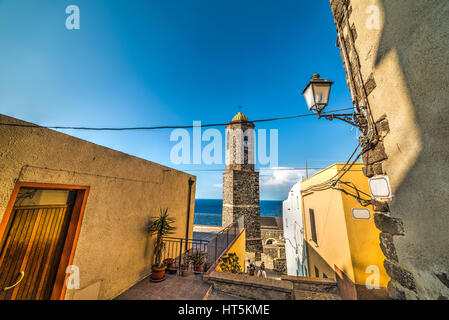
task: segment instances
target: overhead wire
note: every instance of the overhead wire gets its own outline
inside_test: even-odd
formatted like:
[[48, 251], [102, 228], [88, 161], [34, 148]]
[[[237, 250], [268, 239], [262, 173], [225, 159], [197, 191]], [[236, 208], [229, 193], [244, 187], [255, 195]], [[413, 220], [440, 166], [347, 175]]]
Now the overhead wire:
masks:
[[[110, 131], [150, 130], [173, 129], [185, 129], [201, 127], [215, 127], [228, 125], [228, 123], [213, 123], [209, 124], [176, 126], [174, 125], [140, 127], [91, 127], [69, 126], [63, 126], [59, 125], [55, 126], [42, 126], [34, 124], [12, 123], [1, 122], [0, 126], [6, 126], [30, 128], [43, 129], [72, 130]], [[347, 161], [335, 176], [323, 182], [310, 187], [302, 192], [313, 191], [322, 191], [332, 188], [337, 189], [336, 185], [340, 182], [342, 177], [348, 172], [360, 157], [364, 150], [355, 158], [348, 168], [346, 168], [354, 155], [361, 145], [363, 150], [367, 146], [366, 139], [360, 139], [359, 143]], [[273, 118], [252, 120], [251, 122], [267, 122], [299, 118], [303, 117], [314, 116], [315, 114], [311, 113], [292, 116], [278, 117]], [[356, 191], [356, 195], [351, 194], [345, 190], [344, 192], [349, 195], [353, 196], [360, 202], [367, 202], [368, 200], [363, 199], [359, 196], [361, 191], [356, 188], [354, 184], [341, 182]], [[324, 168], [261, 168], [261, 170], [303, 170], [307, 169], [314, 170], [319, 170]], [[322, 115], [343, 111], [350, 110], [354, 108], [346, 108], [324, 112], [323, 111]], [[223, 171], [219, 169], [210, 169], [208, 170], [185, 170], [188, 171]], [[367, 139], [370, 140], [371, 136]]]
[[[324, 191], [329, 189], [333, 189], [338, 190], [356, 199], [362, 206], [366, 206], [372, 204], [371, 196], [368, 194], [358, 189], [353, 182], [343, 181], [341, 180], [346, 173], [350, 171], [362, 154], [362, 152], [359, 153], [349, 165], [349, 163], [361, 145], [360, 141], [357, 146], [351, 155], [346, 162], [335, 175], [331, 178], [325, 181], [311, 186], [303, 190], [302, 189], [302, 193], [313, 191]], [[355, 194], [350, 192], [339, 186], [336, 184], [342, 184], [356, 192]], [[361, 194], [367, 195], [370, 199], [364, 199]]]
[[[8, 126], [29, 128], [46, 129], [71, 130], [80, 130], [103, 131], [120, 131], [143, 130], [150, 130], [173, 129], [185, 129], [207, 127], [212, 127], [225, 126], [230, 123], [216, 123], [196, 125], [174, 125], [152, 126], [130, 127], [91, 127], [69, 126], [63, 126], [59, 125], [53, 126], [41, 126], [34, 124], [13, 123], [9, 123], [1, 122], [0, 126]], [[282, 120], [292, 119], [304, 117], [314, 116], [314, 113], [310, 113], [308, 114], [303, 114], [292, 116], [278, 117], [265, 119], [251, 120], [251, 122], [268, 122]], [[354, 108], [347, 108], [343, 109], [335, 110], [322, 113], [325, 114], [353, 109]]]

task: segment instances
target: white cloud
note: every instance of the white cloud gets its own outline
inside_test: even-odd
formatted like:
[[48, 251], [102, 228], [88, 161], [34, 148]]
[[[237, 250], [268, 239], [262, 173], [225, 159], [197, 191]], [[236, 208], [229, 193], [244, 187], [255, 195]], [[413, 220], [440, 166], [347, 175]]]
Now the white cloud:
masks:
[[[306, 170], [297, 170], [287, 167], [276, 167], [271, 170], [261, 170], [260, 177], [260, 193], [262, 199], [278, 199], [276, 200], [286, 199], [291, 188], [295, 184], [299, 181], [306, 178]], [[309, 170], [309, 176], [314, 173], [310, 170]]]
[[[260, 196], [261, 200], [282, 200], [286, 199], [290, 190], [294, 184], [301, 180], [306, 178], [306, 170], [301, 170], [293, 169], [289, 167], [275, 167], [265, 170], [259, 170], [260, 178], [259, 182], [260, 184]], [[223, 187], [223, 183], [208, 184], [214, 188], [208, 188], [208, 192], [213, 192], [213, 195], [207, 194], [206, 198], [221, 198], [221, 194], [216, 194], [216, 192], [221, 192]], [[316, 172], [313, 170], [309, 170], [309, 177]], [[214, 182], [219, 182], [215, 180]]]
[[264, 187], [271, 186], [282, 186], [287, 185], [294, 184], [304, 177], [306, 177], [306, 170], [294, 170], [287, 167], [274, 167], [272, 171], [268, 171], [262, 170], [260, 177], [260, 185]]

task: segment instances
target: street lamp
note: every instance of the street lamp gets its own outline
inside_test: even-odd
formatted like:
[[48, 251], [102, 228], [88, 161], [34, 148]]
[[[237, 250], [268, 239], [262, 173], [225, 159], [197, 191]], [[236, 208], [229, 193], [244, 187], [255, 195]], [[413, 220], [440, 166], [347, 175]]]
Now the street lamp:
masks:
[[327, 105], [329, 101], [331, 87], [334, 82], [330, 81], [326, 79], [321, 79], [319, 74], [314, 74], [306, 87], [302, 93], [304, 96], [309, 110], [319, 114]]
[[358, 113], [349, 114], [338, 114], [322, 113], [327, 104], [328, 106], [331, 87], [334, 82], [330, 81], [326, 79], [321, 79], [319, 74], [314, 74], [311, 79], [302, 93], [305, 99], [309, 110], [317, 114], [319, 119], [322, 117], [329, 120], [338, 119], [357, 127], [361, 126], [352, 120], [356, 118], [360, 118]]

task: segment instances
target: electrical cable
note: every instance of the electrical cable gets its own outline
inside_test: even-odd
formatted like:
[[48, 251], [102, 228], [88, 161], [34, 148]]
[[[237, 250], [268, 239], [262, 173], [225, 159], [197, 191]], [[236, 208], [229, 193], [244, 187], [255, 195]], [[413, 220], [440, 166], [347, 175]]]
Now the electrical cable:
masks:
[[21, 180], [23, 173], [24, 169], [31, 168], [50, 171], [57, 172], [61, 172], [68, 173], [76, 175], [82, 175], [108, 179], [113, 179], [117, 180], [133, 182], [137, 183], [160, 184], [164, 184], [165, 178], [165, 173], [168, 172], [174, 171], [176, 170], [167, 168], [161, 170], [162, 174], [162, 178], [161, 181], [155, 181], [136, 179], [132, 179], [123, 177], [103, 175], [85, 172], [82, 172], [70, 170], [43, 167], [31, 165], [23, 165], [20, 170], [18, 177], [14, 180], [17, 182]]
[[[88, 127], [66, 126], [41, 126], [33, 124], [7, 123], [0, 123], [0, 125], [5, 126], [22, 127], [27, 128], [48, 129], [71, 130], [80, 130], [103, 131], [119, 131], [142, 130], [149, 130], [172, 129], [184, 129], [206, 127], [210, 127], [225, 126], [230, 123], [203, 124], [199, 126], [192, 125], [178, 126], [173, 126], [169, 125], [165, 126], [134, 127]], [[293, 116], [280, 117], [264, 119], [254, 120], [249, 122], [269, 122], [274, 121], [291, 119], [312, 116], [316, 115], [313, 113], [308, 114], [304, 114]], [[336, 112], [348, 110], [352, 110], [354, 108], [345, 108], [347, 109], [342, 109], [330, 111], [321, 114], [326, 114]]]
[[[302, 192], [306, 192], [313, 189], [315, 189], [312, 191], [320, 191], [319, 189], [322, 187], [330, 187], [332, 184], [335, 185], [347, 171], [345, 171], [340, 177], [339, 175], [346, 167], [351, 160], [354, 155], [357, 151], [361, 144], [360, 141], [354, 150], [351, 155], [341, 169], [331, 178], [325, 181], [309, 187]], [[361, 153], [360, 153], [352, 163], [348, 169], [349, 170], [355, 163], [358, 159], [360, 157]], [[335, 178], [339, 176], [339, 178], [335, 179]], [[324, 190], [328, 189], [329, 188], [325, 188]]]
[[[308, 167], [310, 168], [258, 168], [254, 170], [259, 171], [289, 171], [304, 170], [308, 169], [309, 170], [322, 170], [327, 168], [312, 168]], [[223, 172], [227, 170], [225, 169], [183, 169], [183, 171], [190, 172]], [[351, 170], [348, 171], [361, 171], [363, 170], [355, 169]]]

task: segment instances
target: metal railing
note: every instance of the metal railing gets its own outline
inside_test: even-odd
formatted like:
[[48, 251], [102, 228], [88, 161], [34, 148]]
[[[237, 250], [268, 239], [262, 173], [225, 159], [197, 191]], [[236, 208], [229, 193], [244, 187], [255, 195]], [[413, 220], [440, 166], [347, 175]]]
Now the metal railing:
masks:
[[239, 236], [241, 232], [244, 228], [244, 219], [241, 215], [237, 220], [219, 232], [213, 239], [209, 240], [208, 244], [207, 249], [208, 258], [211, 263], [209, 268], [212, 268], [217, 260], [221, 257], [230, 244]]
[[164, 241], [165, 245], [162, 254], [162, 261], [169, 258], [174, 259], [176, 268], [179, 272], [181, 269], [181, 264], [189, 264], [188, 257], [189, 254], [195, 251], [199, 251], [207, 253], [208, 241], [206, 240], [188, 239], [182, 238], [168, 237], [164, 237]]
[[[165, 245], [161, 257], [163, 261], [169, 258], [174, 259], [177, 272], [180, 272], [182, 264], [187, 264], [189, 263], [188, 258], [189, 254], [199, 251], [206, 254], [206, 269], [213, 267], [215, 263], [223, 254], [228, 247], [240, 234], [244, 227], [243, 215], [231, 224], [217, 233], [215, 237], [209, 240], [190, 239], [170, 237], [164, 237], [164, 241]], [[189, 269], [192, 267], [189, 264]]]

